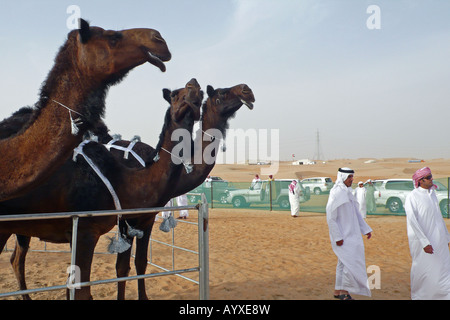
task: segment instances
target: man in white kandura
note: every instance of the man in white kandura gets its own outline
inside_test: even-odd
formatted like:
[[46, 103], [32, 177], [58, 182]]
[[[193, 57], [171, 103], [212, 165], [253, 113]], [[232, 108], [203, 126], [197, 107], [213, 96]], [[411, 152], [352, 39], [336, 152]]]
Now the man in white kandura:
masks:
[[338, 259], [336, 270], [336, 280], [335, 284], [334, 297], [341, 300], [352, 300], [350, 293], [360, 295], [371, 296], [371, 292], [368, 285], [368, 280], [365, 261], [365, 256], [364, 243], [361, 235], [364, 234], [370, 240], [372, 230], [361, 216], [358, 203], [353, 195], [351, 186], [353, 181], [353, 177], [354, 171], [349, 168], [340, 168], [338, 172], [336, 182], [331, 190], [326, 208], [327, 220], [332, 248]]
[[358, 186], [353, 192], [356, 199], [359, 205], [359, 210], [363, 218], [365, 219], [367, 215], [366, 196], [366, 189], [362, 181], [361, 180], [358, 184]]
[[[176, 201], [177, 199], [177, 205], [180, 206], [187, 206], [188, 204], [188, 199], [186, 194], [181, 194], [183, 195], [177, 196]], [[189, 213], [187, 209], [183, 209], [179, 211], [179, 217], [176, 219], [186, 219], [189, 217]]]
[[296, 180], [293, 180], [289, 186], [289, 198], [291, 209], [291, 216], [294, 217], [298, 217], [299, 212], [300, 208], [300, 187], [297, 182]]
[[428, 167], [417, 170], [413, 176], [415, 189], [407, 196], [405, 203], [405, 208], [407, 219], [407, 231], [412, 261], [410, 279], [411, 277], [411, 298], [415, 300], [425, 300], [450, 299], [450, 255], [449, 248], [450, 236], [445, 223], [442, 217], [435, 191], [436, 186], [433, 183], [431, 171]]

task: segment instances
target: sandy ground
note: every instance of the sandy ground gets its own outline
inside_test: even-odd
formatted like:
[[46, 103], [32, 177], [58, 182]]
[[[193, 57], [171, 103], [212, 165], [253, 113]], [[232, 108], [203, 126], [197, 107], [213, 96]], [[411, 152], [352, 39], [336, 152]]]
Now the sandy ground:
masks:
[[[210, 298], [214, 300], [331, 300], [334, 284], [336, 258], [331, 249], [325, 215], [320, 213], [301, 212], [301, 218], [291, 218], [289, 212], [247, 210], [211, 209], [209, 213]], [[379, 287], [372, 289], [372, 297], [353, 296], [358, 299], [393, 300], [410, 300], [409, 270], [411, 262], [406, 232], [406, 218], [401, 216], [368, 216], [367, 221], [374, 231], [372, 239], [364, 239], [366, 251], [366, 267], [373, 266], [379, 269], [379, 273], [370, 273], [373, 286], [377, 285], [375, 278], [379, 276]], [[333, 161], [312, 166], [296, 166], [281, 164], [277, 172], [273, 172], [276, 178], [286, 178], [320, 176], [331, 176], [334, 182], [338, 166], [350, 166], [356, 170], [355, 180], [386, 178], [410, 178], [415, 169], [430, 165], [435, 178], [450, 176], [450, 162], [444, 159], [428, 160], [424, 163], [409, 163], [404, 159], [378, 159], [375, 163], [365, 164], [366, 159]], [[67, 276], [66, 271], [70, 263], [70, 253], [30, 252], [27, 257], [26, 275], [29, 288], [64, 284]], [[147, 292], [151, 299], [170, 299], [195, 300], [199, 298], [198, 285], [176, 276], [165, 276], [146, 280]], [[255, 173], [259, 173], [260, 166], [234, 165], [217, 165], [212, 173], [230, 181], [249, 181]], [[115, 278], [115, 255], [96, 254], [93, 262], [91, 280]], [[18, 287], [9, 260], [12, 252], [3, 252], [0, 256], [0, 292], [16, 291]], [[197, 250], [197, 235], [196, 226], [179, 222], [175, 230], [175, 245]], [[172, 249], [162, 245], [154, 245], [152, 249], [153, 263], [172, 269]], [[176, 250], [175, 270], [198, 266], [197, 255]], [[111, 300], [116, 298], [116, 284], [92, 286], [93, 299]], [[33, 294], [32, 299], [59, 300], [65, 299], [65, 290]], [[137, 300], [137, 281], [129, 281], [127, 285], [127, 299]], [[158, 222], [154, 228], [154, 239], [171, 242], [171, 235], [160, 231]], [[103, 236], [97, 247], [97, 252], [105, 252], [109, 239]], [[46, 249], [68, 250], [68, 245], [46, 244]], [[37, 239], [33, 239], [31, 249], [44, 249], [44, 244]], [[197, 213], [191, 210], [188, 221], [196, 221]], [[147, 272], [162, 272], [155, 267], [149, 266]], [[14, 238], [8, 242], [8, 249], [14, 248]], [[198, 280], [197, 272], [185, 275]], [[5, 299], [18, 299], [18, 296]], [[135, 275], [133, 266], [131, 274]]]

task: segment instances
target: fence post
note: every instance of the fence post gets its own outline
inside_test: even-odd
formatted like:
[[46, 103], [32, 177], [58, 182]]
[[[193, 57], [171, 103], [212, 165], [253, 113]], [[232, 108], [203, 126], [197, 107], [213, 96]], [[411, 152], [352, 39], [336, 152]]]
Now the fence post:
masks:
[[204, 194], [202, 194], [202, 202], [198, 214], [199, 250], [199, 295], [200, 300], [209, 300], [209, 218], [208, 203]]
[[[77, 240], [77, 233], [79, 217], [77, 216], [73, 216], [72, 218], [73, 222], [72, 231], [72, 240], [71, 261], [71, 267], [70, 269], [72, 273], [73, 271], [77, 269], [73, 267], [76, 265], [76, 260]], [[70, 289], [70, 300], [75, 300], [75, 291], [76, 289], [73, 283]], [[70, 275], [69, 280], [73, 279]]]
[[214, 181], [211, 181], [210, 195], [211, 203], [211, 208], [213, 208], [213, 189]]
[[272, 211], [272, 181], [268, 181], [269, 183], [269, 197], [270, 207], [270, 211]]
[[450, 218], [450, 210], [449, 212], [450, 206], [450, 202], [449, 204], [450, 200], [450, 177], [448, 177], [447, 180], [447, 219]]

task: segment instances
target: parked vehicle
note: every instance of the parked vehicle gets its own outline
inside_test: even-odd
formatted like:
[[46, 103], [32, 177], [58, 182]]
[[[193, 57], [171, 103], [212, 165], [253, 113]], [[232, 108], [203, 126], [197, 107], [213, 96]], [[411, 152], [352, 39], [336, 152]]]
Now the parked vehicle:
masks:
[[[272, 204], [276, 204], [281, 208], [286, 209], [290, 209], [290, 204], [289, 199], [288, 188], [293, 179], [277, 179], [273, 181], [264, 180], [252, 187], [246, 189], [228, 190], [226, 193], [226, 202], [232, 204], [237, 208], [250, 206], [253, 203], [269, 203], [270, 195], [272, 195]], [[300, 199], [301, 203], [308, 201], [310, 198], [310, 192], [302, 186], [301, 182], [296, 179], [300, 187], [301, 192]]]
[[309, 188], [311, 192], [314, 192], [314, 194], [319, 195], [323, 193], [329, 193], [329, 192], [333, 186], [332, 178], [328, 177], [311, 177], [313, 178], [308, 178], [301, 180], [301, 182], [305, 188]]
[[204, 193], [208, 202], [211, 203], [211, 195], [213, 200], [217, 200], [221, 203], [226, 203], [225, 199], [227, 190], [233, 190], [234, 188], [230, 185], [228, 181], [222, 179], [222, 178], [215, 176], [211, 176], [211, 182], [209, 183], [204, 182], [196, 188], [190, 191], [192, 194], [188, 194], [188, 198], [191, 203], [197, 203], [201, 200], [201, 196], [197, 194]]
[[[395, 213], [404, 212], [404, 206], [407, 195], [414, 189], [413, 179], [386, 179], [384, 180], [374, 180], [376, 204], [388, 208], [390, 212]], [[432, 181], [438, 188], [436, 192], [437, 197], [440, 208], [442, 214], [448, 215], [448, 189], [441, 183], [437, 181]]]

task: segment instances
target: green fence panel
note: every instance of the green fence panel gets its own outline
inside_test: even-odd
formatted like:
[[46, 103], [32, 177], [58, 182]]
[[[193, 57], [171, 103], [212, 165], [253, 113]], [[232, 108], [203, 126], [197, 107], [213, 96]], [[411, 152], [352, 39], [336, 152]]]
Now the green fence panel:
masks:
[[[290, 180], [285, 180], [265, 181], [255, 184], [248, 182], [230, 182], [221, 180], [204, 183], [190, 192], [188, 196], [190, 204], [195, 204], [199, 202], [201, 198], [201, 194], [204, 193], [211, 208], [242, 209], [249, 209], [273, 211], [290, 211], [290, 207], [287, 190]], [[301, 197], [300, 210], [304, 212], [309, 212], [326, 213], [326, 207], [328, 200], [329, 193], [314, 194], [316, 193], [306, 192], [307, 196]], [[377, 199], [375, 209], [366, 213], [369, 215], [396, 215], [405, 216], [403, 204], [404, 199], [399, 202], [399, 209], [395, 210], [389, 206], [389, 201], [382, 202], [379, 196], [379, 191], [376, 183], [373, 189], [367, 188], [367, 192], [373, 192], [375, 199]], [[440, 207], [443, 217], [449, 218], [449, 193], [450, 177], [434, 179], [435, 184], [439, 187], [437, 192]], [[358, 187], [355, 183], [352, 186], [353, 190]]]

